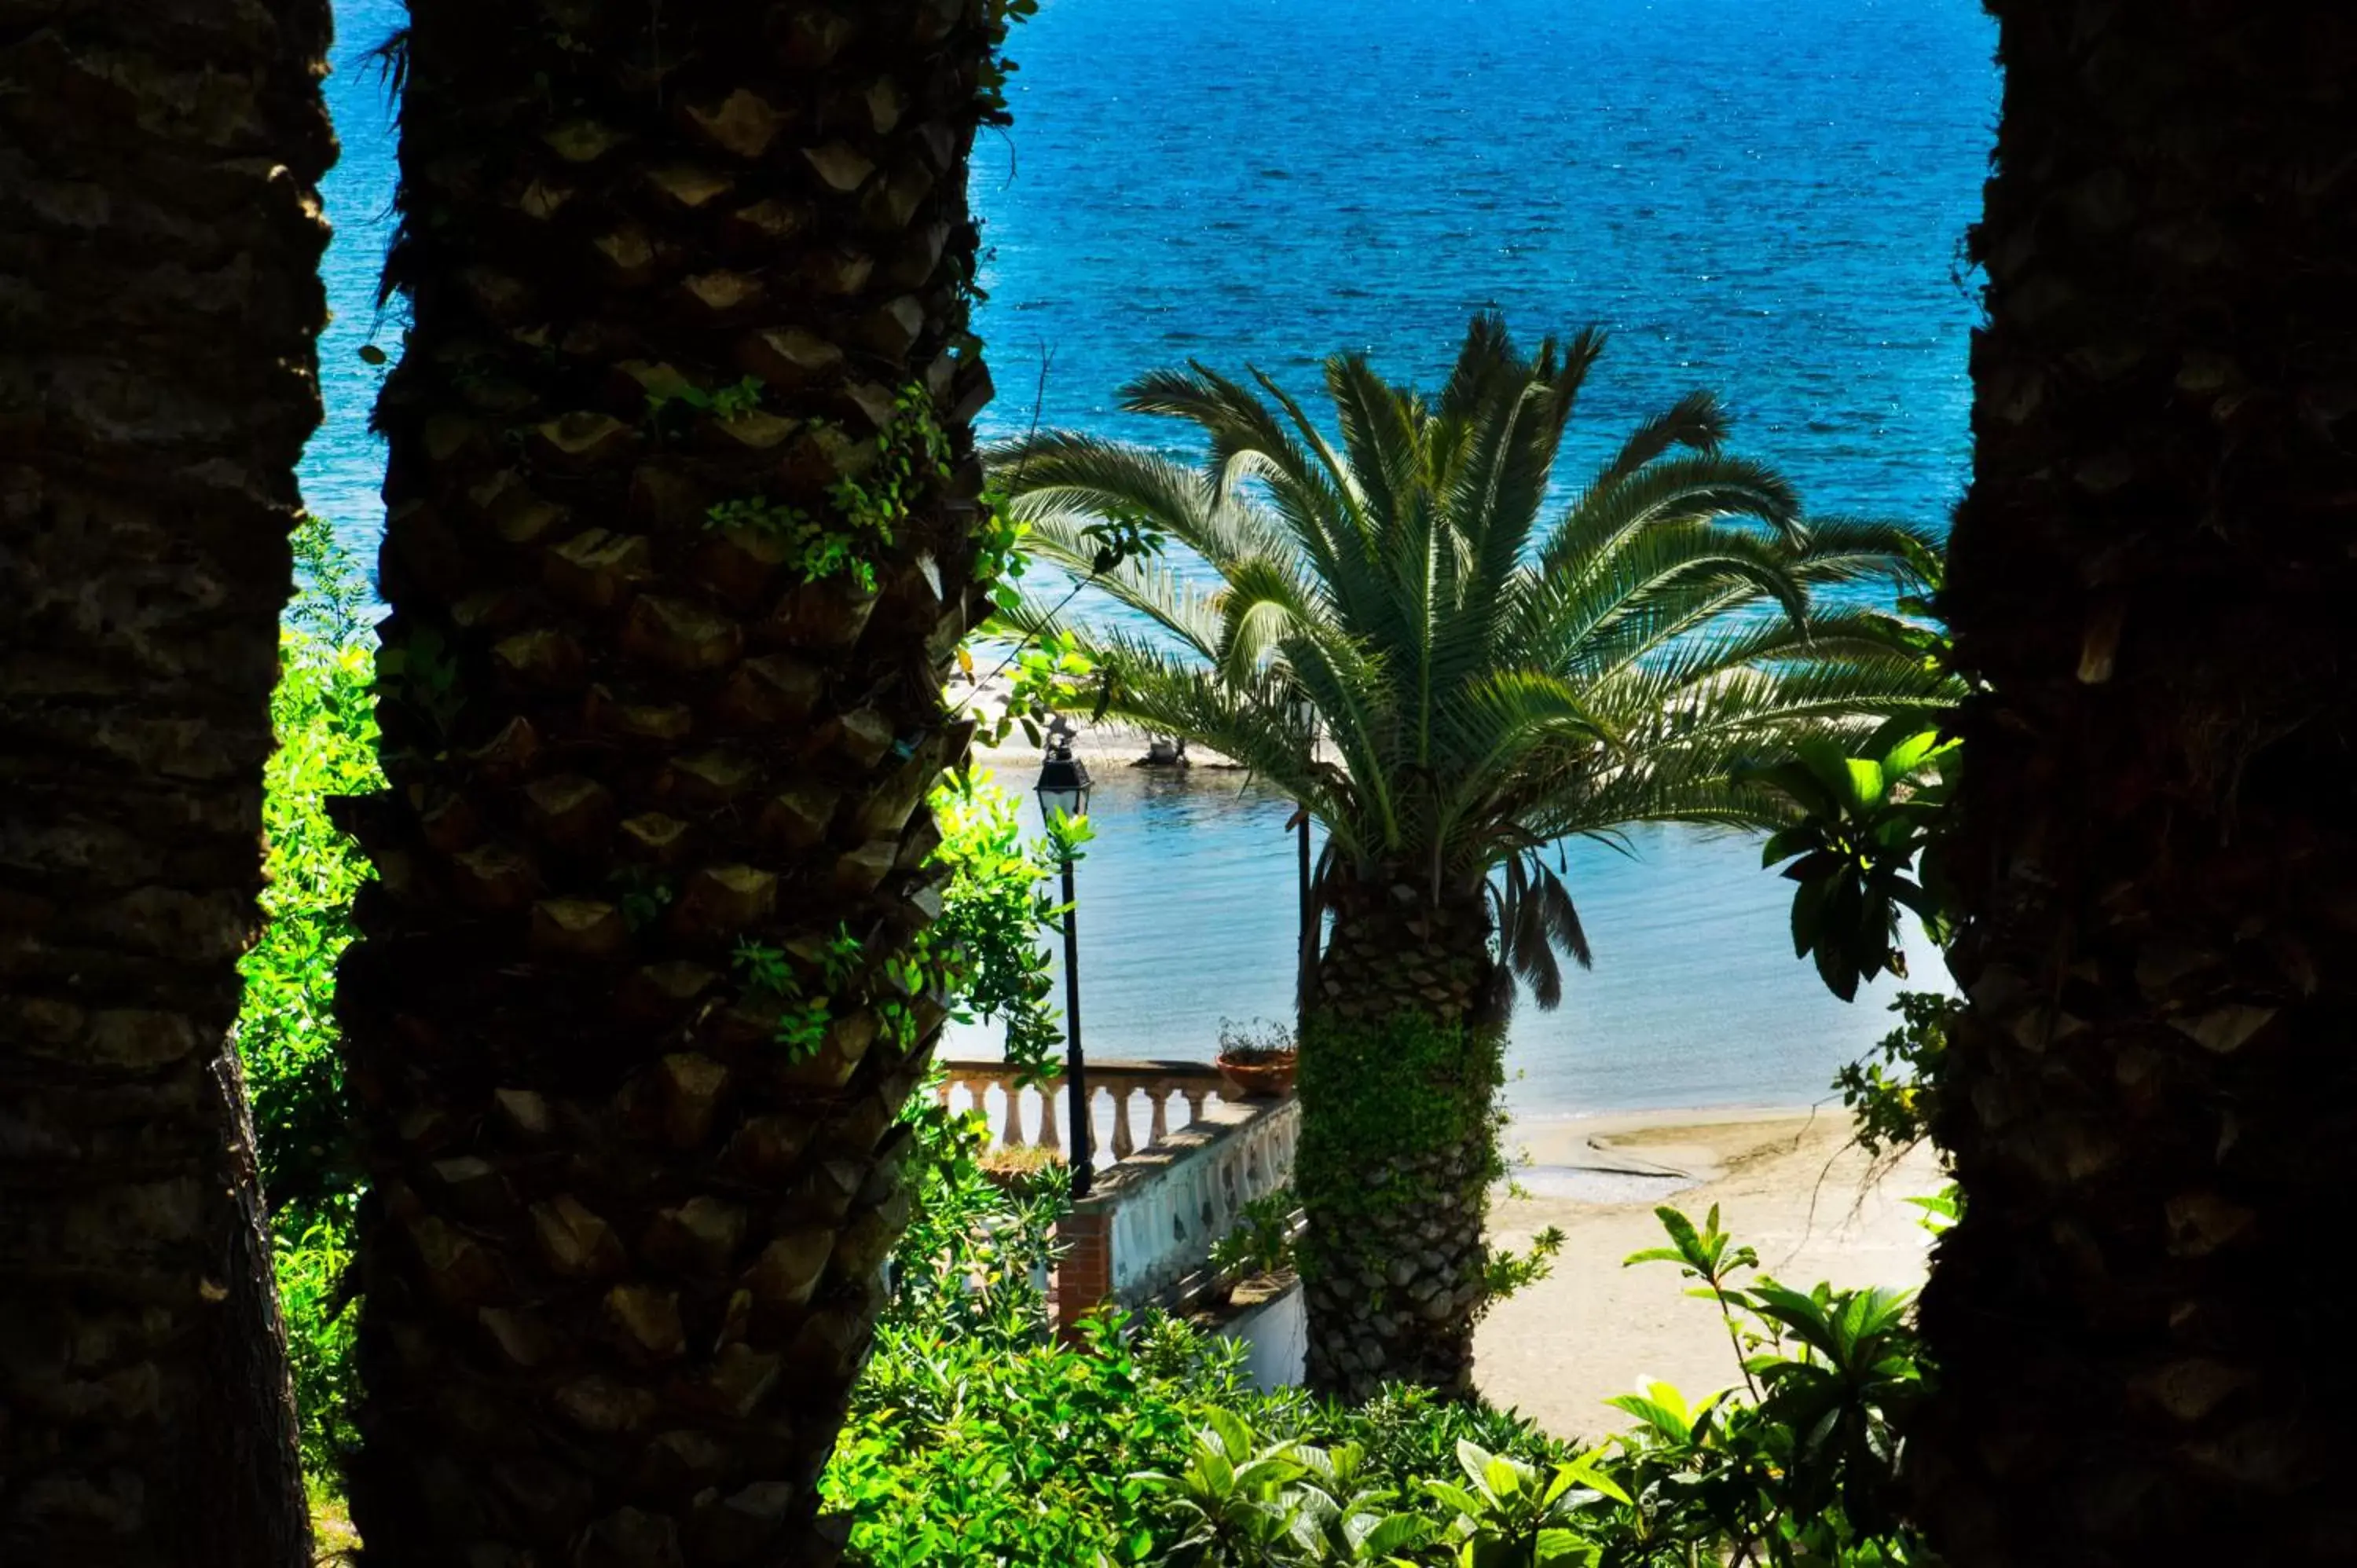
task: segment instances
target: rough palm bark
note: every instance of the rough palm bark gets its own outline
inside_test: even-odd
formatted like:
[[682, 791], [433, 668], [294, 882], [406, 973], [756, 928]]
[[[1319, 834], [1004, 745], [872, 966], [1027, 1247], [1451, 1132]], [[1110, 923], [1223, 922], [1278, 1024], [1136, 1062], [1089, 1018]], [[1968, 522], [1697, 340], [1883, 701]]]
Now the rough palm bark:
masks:
[[1940, 1391], [1910, 1440], [1915, 1507], [1955, 1568], [2357, 1561], [2348, 1298], [2335, 1216], [2357, 1181], [2357, 10], [2185, 0], [1996, 3], [2006, 82], [1996, 165], [1975, 247], [1987, 271], [1989, 323], [1975, 346], [1976, 471], [1954, 527], [1950, 609], [1961, 661], [1989, 691], [1968, 706], [1958, 875], [1972, 914], [1953, 961], [1970, 1004], [1951, 1040], [1938, 1128], [1964, 1190], [1964, 1219], [1943, 1242], [1921, 1316]]
[[229, 1036], [262, 879], [261, 800], [280, 611], [289, 591], [296, 458], [320, 414], [313, 344], [326, 311], [315, 268], [326, 238], [313, 188], [335, 154], [317, 87], [329, 24], [325, 0], [186, 0], [134, 6], [0, 0], [0, 1563], [293, 1568], [309, 1560], [294, 1413], [242, 1079]]
[[880, 1270], [906, 1216], [899, 1112], [945, 1011], [937, 988], [900, 966], [940, 907], [924, 862], [938, 840], [923, 795], [967, 739], [940, 700], [949, 656], [977, 616], [978, 468], [966, 427], [990, 390], [965, 323], [976, 239], [963, 188], [1000, 8], [979, 0], [764, 5], [692, 0], [654, 6], [412, 0], [401, 147], [403, 233], [388, 269], [414, 321], [377, 414], [389, 444], [380, 714], [390, 789], [344, 813], [375, 860], [339, 991], [357, 1121], [374, 1190], [361, 1212], [362, 1446], [350, 1469], [353, 1518], [374, 1563], [802, 1563], [832, 1561], [845, 1521], [819, 1518], [815, 1488], [879, 1307]]
[[1504, 977], [1491, 954], [1490, 909], [1480, 889], [1435, 904], [1410, 873], [1363, 879], [1330, 875], [1326, 897], [1334, 913], [1303, 1036], [1298, 1088], [1304, 1110], [1295, 1179], [1306, 1222], [1298, 1249], [1308, 1319], [1307, 1380], [1312, 1388], [1361, 1401], [1387, 1381], [1408, 1381], [1457, 1396], [1472, 1392], [1474, 1321], [1485, 1297], [1487, 1193], [1497, 1168], [1495, 1110], [1504, 1026], [1496, 1004]]

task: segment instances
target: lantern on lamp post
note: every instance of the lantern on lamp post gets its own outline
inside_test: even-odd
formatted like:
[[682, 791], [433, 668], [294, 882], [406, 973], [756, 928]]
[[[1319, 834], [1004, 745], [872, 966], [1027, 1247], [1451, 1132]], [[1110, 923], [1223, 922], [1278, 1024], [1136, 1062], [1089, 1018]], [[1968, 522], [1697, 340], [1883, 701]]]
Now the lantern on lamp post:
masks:
[[[1072, 1132], [1071, 1194], [1075, 1199], [1087, 1197], [1092, 1183], [1092, 1140], [1082, 1033], [1079, 993], [1074, 861], [1070, 844], [1059, 837], [1067, 1006], [1067, 1070], [1069, 1116]], [[1073, 731], [1068, 718], [1059, 714], [1050, 722], [1046, 756], [1035, 788], [1044, 822], [1053, 822], [1059, 811], [1072, 819], [1087, 815], [1092, 781], [1085, 764], [1072, 755]]]

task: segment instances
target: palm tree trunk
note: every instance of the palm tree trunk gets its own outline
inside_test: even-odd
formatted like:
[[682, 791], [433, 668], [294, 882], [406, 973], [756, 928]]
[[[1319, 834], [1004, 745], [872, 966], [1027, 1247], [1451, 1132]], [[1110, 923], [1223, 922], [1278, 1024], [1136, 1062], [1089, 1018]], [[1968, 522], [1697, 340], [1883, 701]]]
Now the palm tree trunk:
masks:
[[1362, 882], [1336, 879], [1328, 895], [1335, 923], [1318, 968], [1318, 1001], [1305, 1029], [1298, 1084], [1304, 1119], [1295, 1173], [1307, 1226], [1298, 1248], [1308, 1321], [1307, 1379], [1311, 1388], [1361, 1401], [1387, 1380], [1418, 1384], [1457, 1396], [1471, 1393], [1473, 1324], [1483, 1304], [1487, 1191], [1497, 1172], [1495, 1103], [1503, 1033], [1485, 1004], [1498, 976], [1490, 954], [1488, 908], [1479, 895], [1431, 907], [1409, 876], [1379, 875]]
[[950, 655], [985, 602], [976, 579], [980, 475], [966, 426], [990, 388], [965, 325], [976, 233], [965, 209], [965, 161], [985, 101], [996, 7], [958, 0], [773, 6], [683, 0], [659, 7], [412, 0], [401, 156], [403, 229], [387, 275], [411, 297], [414, 326], [377, 413], [390, 446], [380, 714], [389, 790], [346, 811], [377, 865], [339, 979], [350, 1079], [373, 1193], [361, 1212], [362, 1447], [350, 1470], [353, 1517], [375, 1563], [648, 1564], [832, 1562], [844, 1522], [818, 1519], [816, 1487], [880, 1305], [881, 1269], [907, 1215], [900, 1111], [945, 1012], [937, 975], [906, 969], [935, 912], [926, 789], [967, 742], [940, 697]]
[[326, 313], [315, 267], [327, 238], [313, 188], [336, 150], [317, 91], [329, 16], [320, 0], [0, 9], [0, 1563], [298, 1568], [310, 1555], [293, 1403], [242, 1077], [230, 1037], [262, 879], [261, 795], [299, 451], [320, 414], [313, 342]]
[[1988, 272], [1989, 326], [1975, 345], [1976, 471], [1954, 527], [1950, 609], [1962, 663], [1989, 689], [1969, 707], [1958, 873], [1972, 916], [1953, 957], [1970, 1004], [1952, 1040], [1937, 1127], [1964, 1191], [1964, 1220], [1942, 1243], [1921, 1316], [1940, 1383], [1910, 1447], [1915, 1504], [1947, 1561], [1961, 1568], [2215, 1562], [2290, 1564], [2357, 1561], [2348, 1301], [2332, 1217], [2357, 1182], [2357, 817], [2351, 810], [2357, 636], [2350, 386], [2357, 368], [2357, 12], [2339, 6], [2007, 0], [1996, 4], [2007, 82], [1997, 159], [1976, 248]]

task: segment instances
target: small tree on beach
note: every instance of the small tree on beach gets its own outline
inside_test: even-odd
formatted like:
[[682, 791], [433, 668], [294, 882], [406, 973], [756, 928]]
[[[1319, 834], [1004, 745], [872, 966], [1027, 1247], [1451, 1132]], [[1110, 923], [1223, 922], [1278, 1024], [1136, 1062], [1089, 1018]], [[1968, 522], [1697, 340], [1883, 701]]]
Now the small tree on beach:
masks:
[[[1070, 635], [1102, 677], [1093, 697], [1108, 714], [1222, 752], [1293, 794], [1329, 833], [1315, 885], [1330, 920], [1305, 1015], [1300, 1162], [1314, 1384], [1358, 1394], [1395, 1378], [1457, 1391], [1469, 1387], [1472, 1326], [1501, 1273], [1482, 1240], [1487, 1189], [1498, 1171], [1495, 1095], [1515, 976], [1547, 1007], [1561, 1000], [1560, 953], [1586, 965], [1589, 946], [1553, 846], [1656, 821], [1761, 829], [1779, 820], [1778, 798], [1749, 777], [1803, 740], [1857, 738], [1895, 712], [1939, 707], [1948, 689], [1872, 610], [1813, 607], [1816, 589], [1878, 582], [1908, 585], [1929, 539], [1903, 523], [1804, 519], [1791, 484], [1770, 468], [1721, 451], [1727, 423], [1714, 398], [1695, 392], [1643, 423], [1554, 522], [1544, 521], [1555, 459], [1577, 392], [1605, 338], [1591, 329], [1525, 354], [1490, 317], [1474, 321], [1448, 381], [1435, 398], [1383, 381], [1355, 354], [1327, 362], [1339, 447], [1275, 381], [1254, 371], [1259, 393], [1200, 367], [1146, 375], [1125, 393], [1128, 410], [1192, 422], [1209, 440], [1205, 467], [1081, 434], [1044, 432], [994, 455], [1034, 550], [1153, 625], [1101, 616]], [[1101, 573], [1093, 537], [1107, 522], [1161, 532], [1189, 550], [1214, 584], [1164, 563], [1131, 563]], [[1048, 612], [1029, 606], [1012, 614], [1027, 631], [1047, 630]]]

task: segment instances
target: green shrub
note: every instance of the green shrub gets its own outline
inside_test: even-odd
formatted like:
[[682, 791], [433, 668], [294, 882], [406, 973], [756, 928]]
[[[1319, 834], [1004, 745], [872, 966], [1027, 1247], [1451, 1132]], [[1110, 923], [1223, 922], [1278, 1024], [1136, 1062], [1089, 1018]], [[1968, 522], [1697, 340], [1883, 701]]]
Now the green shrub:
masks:
[[1126, 1477], [1185, 1454], [1204, 1402], [1247, 1399], [1234, 1348], [1197, 1340], [1181, 1359], [1142, 1359], [1128, 1322], [1110, 1314], [1091, 1320], [1082, 1347], [1054, 1344], [1041, 1316], [1029, 1333], [985, 1332], [954, 1336], [918, 1324], [888, 1327], [855, 1396], [855, 1408], [824, 1482], [829, 1506], [856, 1512], [851, 1561], [877, 1568], [1144, 1563], [1154, 1548], [1140, 1489]]
[[335, 546], [323, 521], [307, 518], [294, 540], [301, 586], [281, 637], [281, 676], [273, 698], [273, 724], [279, 744], [265, 770], [266, 887], [262, 898], [264, 929], [241, 966], [244, 990], [236, 1033], [251, 1097], [265, 1197], [272, 1207], [277, 1275], [302, 1426], [305, 1465], [316, 1487], [333, 1489], [333, 1452], [351, 1436], [344, 1413], [357, 1380], [350, 1360], [353, 1322], [343, 1290], [358, 1177], [344, 1124], [333, 1007], [335, 962], [350, 939], [350, 900], [368, 874], [364, 859], [325, 814], [328, 799], [381, 788], [375, 756], [371, 641], [361, 613], [373, 596]]
[[1961, 1004], [1957, 998], [1941, 993], [1907, 991], [1898, 994], [1888, 1010], [1901, 1015], [1901, 1026], [1885, 1036], [1870, 1055], [1840, 1069], [1833, 1082], [1857, 1122], [1857, 1142], [1871, 1155], [1895, 1156], [1929, 1137], [1932, 1104], [1945, 1056], [1948, 1029]]
[[358, 1438], [348, 1415], [360, 1391], [352, 1351], [358, 1316], [343, 1290], [350, 1260], [352, 1217], [348, 1204], [317, 1215], [298, 1230], [303, 1217], [285, 1209], [275, 1216], [275, 1269], [301, 1425], [304, 1467], [315, 1492], [341, 1495], [337, 1455]]
[[960, 1021], [980, 1018], [1004, 1024], [1006, 1058], [1028, 1069], [1046, 1070], [1062, 1043], [1061, 1026], [1052, 1009], [1053, 972], [1048, 950], [1039, 940], [1040, 929], [1058, 919], [1061, 908], [1043, 890], [1054, 860], [1047, 845], [1026, 843], [1020, 831], [1017, 799], [984, 773], [952, 776], [938, 787], [930, 800], [944, 837], [933, 858], [948, 873], [942, 886], [943, 909], [929, 935], [962, 955], [952, 969], [953, 1002]]
[[1207, 1398], [1185, 1454], [1131, 1474], [1154, 1545], [1147, 1562], [1175, 1568], [1311, 1568], [1378, 1563], [1400, 1568], [1693, 1568], [1701, 1563], [1760, 1563], [1783, 1568], [1891, 1568], [1928, 1560], [1892, 1507], [1900, 1425], [1923, 1387], [1908, 1294], [1880, 1290], [1795, 1292], [1768, 1280], [1739, 1282], [1757, 1260], [1720, 1230], [1716, 1210], [1699, 1226], [1674, 1208], [1657, 1210], [1672, 1244], [1629, 1260], [1672, 1262], [1720, 1309], [1734, 1348], [1743, 1387], [1695, 1403], [1664, 1383], [1609, 1402], [1639, 1423], [1604, 1444], [1580, 1453], [1546, 1438], [1510, 1413], [1436, 1404], [1421, 1394], [1388, 1394], [1356, 1412], [1282, 1397]]
[[282, 674], [272, 705], [279, 746], [266, 768], [264, 813], [269, 885], [263, 897], [264, 930], [242, 964], [244, 993], [237, 1030], [253, 1106], [265, 1191], [275, 1210], [318, 1214], [347, 1200], [358, 1179], [342, 1123], [340, 1070], [333, 1012], [335, 962], [351, 937], [349, 904], [367, 873], [362, 856], [326, 818], [326, 799], [382, 787], [375, 762], [370, 650], [356, 642], [336, 646], [290, 628], [282, 637]]

